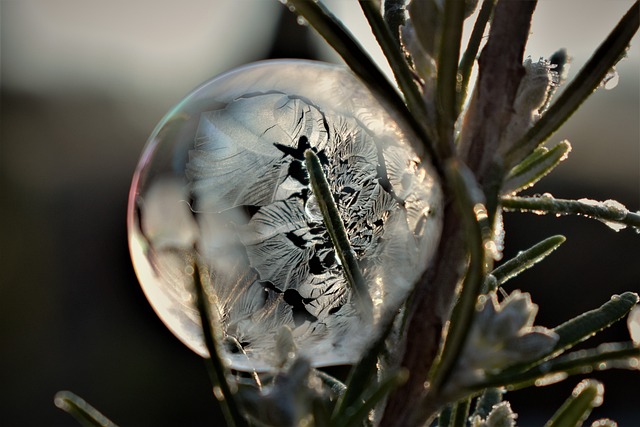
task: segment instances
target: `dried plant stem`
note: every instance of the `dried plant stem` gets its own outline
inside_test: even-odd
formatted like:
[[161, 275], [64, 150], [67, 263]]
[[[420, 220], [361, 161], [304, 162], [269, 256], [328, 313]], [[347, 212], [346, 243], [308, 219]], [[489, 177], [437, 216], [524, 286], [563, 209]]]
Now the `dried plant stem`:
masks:
[[[434, 360], [438, 354], [442, 329], [449, 316], [451, 306], [466, 258], [464, 235], [462, 231], [460, 216], [452, 200], [451, 190], [445, 181], [444, 188], [446, 198], [442, 236], [434, 262], [418, 283], [409, 307], [409, 317], [404, 355], [401, 364], [411, 372], [408, 382], [389, 398], [381, 423], [382, 427], [399, 426], [411, 426], [407, 422], [412, 419], [412, 413], [425, 395], [425, 384]], [[537, 2], [521, 2], [499, 1], [495, 8], [492, 33], [481, 56], [479, 89], [475, 101], [476, 110], [471, 112], [471, 122], [465, 123], [468, 141], [464, 157], [482, 185], [496, 179], [491, 168], [500, 135], [507, 125], [516, 91], [523, 73], [522, 58], [529, 31], [531, 16]], [[497, 111], [496, 116], [487, 118], [488, 111]], [[434, 407], [426, 411], [441, 409]], [[497, 189], [495, 196], [497, 206]], [[438, 405], [434, 398], [434, 406]]]
[[531, 17], [538, 2], [532, 1], [499, 1], [495, 6], [491, 32], [488, 41], [479, 58], [479, 73], [478, 82], [462, 127], [459, 148], [459, 153], [477, 177], [487, 196], [489, 212], [492, 213], [495, 208], [498, 189], [502, 182], [504, 171], [501, 162], [500, 152], [509, 148], [504, 146], [503, 135], [515, 112], [513, 106], [520, 82], [525, 73], [523, 65], [523, 55], [530, 28]]

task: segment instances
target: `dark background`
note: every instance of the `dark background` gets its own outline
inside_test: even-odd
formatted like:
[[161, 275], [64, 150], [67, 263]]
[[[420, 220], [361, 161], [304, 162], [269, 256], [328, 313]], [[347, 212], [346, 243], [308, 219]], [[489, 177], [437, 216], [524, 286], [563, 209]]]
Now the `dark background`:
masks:
[[[130, 180], [145, 140], [165, 112], [197, 84], [226, 69], [266, 57], [314, 57], [337, 61], [307, 27], [300, 27], [277, 1], [250, 0], [163, 2], [150, 1], [4, 0], [0, 2], [1, 81], [0, 122], [0, 424], [4, 426], [76, 426], [76, 422], [52, 405], [55, 391], [67, 389], [81, 395], [121, 426], [184, 426], [221, 425], [202, 360], [177, 341], [154, 314], [139, 287], [128, 256], [125, 217]], [[611, 294], [640, 289], [640, 236], [629, 229], [616, 233], [596, 221], [580, 218], [551, 218], [525, 214], [506, 214], [506, 258], [550, 235], [564, 233], [569, 239], [551, 258], [508, 284], [507, 289], [520, 288], [529, 292], [540, 306], [538, 323], [550, 327], [608, 300]], [[636, 45], [618, 68], [621, 82], [613, 91], [599, 90], [553, 139], [569, 139], [575, 146], [569, 160], [534, 189], [567, 198], [616, 199], [635, 211], [640, 208], [639, 53]], [[540, 2], [528, 51], [535, 59], [565, 45], [574, 57], [571, 78], [632, 1]], [[605, 403], [593, 416], [616, 418], [621, 426], [640, 425], [638, 402], [640, 372], [611, 371], [592, 374], [606, 383]], [[510, 395], [521, 426], [542, 425], [580, 379], [572, 378], [561, 384]], [[330, 2], [359, 36], [367, 33], [356, 10], [341, 9], [336, 1]], [[626, 340], [628, 335], [623, 321], [605, 333], [599, 341]]]

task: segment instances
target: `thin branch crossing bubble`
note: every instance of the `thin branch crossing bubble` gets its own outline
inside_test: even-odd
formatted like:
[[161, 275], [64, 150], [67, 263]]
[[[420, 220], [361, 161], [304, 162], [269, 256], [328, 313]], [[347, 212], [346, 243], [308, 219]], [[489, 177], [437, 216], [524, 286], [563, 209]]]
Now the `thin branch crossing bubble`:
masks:
[[[433, 254], [441, 232], [442, 194], [429, 160], [419, 159], [408, 143], [415, 137], [407, 127], [388, 113], [384, 106], [346, 68], [309, 61], [268, 61], [237, 69], [207, 82], [184, 99], [159, 124], [149, 139], [134, 177], [129, 202], [128, 219], [131, 254], [141, 286], [158, 315], [180, 340], [202, 356], [207, 356], [198, 311], [194, 304], [193, 271], [187, 268], [197, 261], [200, 266], [200, 279], [219, 327], [221, 354], [235, 370], [273, 370], [282, 359], [276, 347], [279, 331], [290, 328], [294, 347], [316, 366], [352, 363], [359, 359], [364, 348], [379, 332], [381, 321], [396, 313]], [[323, 206], [327, 199], [333, 204], [346, 239], [339, 246], [333, 239]], [[310, 174], [308, 158], [313, 158], [327, 194], [320, 195]], [[351, 258], [342, 256], [348, 247]]]

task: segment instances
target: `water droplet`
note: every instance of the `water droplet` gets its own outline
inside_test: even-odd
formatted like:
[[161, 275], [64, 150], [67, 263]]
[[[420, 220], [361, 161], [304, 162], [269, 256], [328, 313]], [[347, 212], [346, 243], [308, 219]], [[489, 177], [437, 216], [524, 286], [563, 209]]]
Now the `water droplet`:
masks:
[[[628, 212], [627, 208], [622, 204], [614, 200], [604, 200], [603, 205], [609, 209], [612, 214], [614, 214], [617, 220], [623, 220], [626, 216]], [[627, 225], [622, 223], [604, 220], [601, 221], [610, 228], [617, 232], [626, 229]]]
[[618, 427], [617, 423], [609, 419], [601, 419], [593, 422], [590, 427]]
[[304, 26], [308, 26], [308, 24], [307, 20], [303, 17], [299, 15], [298, 15], [296, 19], [298, 25]]
[[498, 211], [495, 217], [494, 222], [494, 236], [495, 250], [493, 256], [495, 261], [499, 261], [502, 259], [503, 255], [505, 236], [505, 232], [502, 212]]
[[630, 334], [631, 338], [636, 345], [640, 345], [640, 306], [635, 306], [631, 311], [628, 316], [627, 320], [627, 324]]
[[610, 70], [607, 73], [603, 79], [600, 84], [600, 87], [604, 88], [605, 90], [609, 90], [613, 89], [618, 85], [619, 81], [619, 75], [615, 67]]
[[[602, 208], [606, 208], [609, 210], [609, 214], [613, 216], [611, 219], [621, 220], [625, 218], [628, 212], [627, 208], [622, 204], [614, 200], [608, 200], [601, 202], [586, 198], [582, 198], [577, 201], [590, 206]], [[626, 228], [626, 224], [614, 221], [597, 218], [600, 221], [616, 232], [620, 231]]]
[[488, 256], [490, 256], [493, 260], [498, 261], [502, 258], [502, 254], [500, 250], [498, 248], [495, 241], [486, 241], [484, 244], [484, 248]]
[[565, 372], [559, 372], [557, 373], [549, 374], [539, 378], [535, 380], [535, 386], [538, 387], [546, 386], [560, 382], [567, 378], [568, 374]]
[[56, 395], [54, 398], [54, 405], [58, 408], [67, 411], [71, 407], [65, 399]]
[[305, 212], [307, 219], [311, 222], [315, 222], [322, 223], [323, 220], [322, 213], [315, 195], [309, 196], [305, 205]]
[[218, 401], [224, 401], [225, 399], [224, 395], [221, 388], [218, 386], [214, 386], [213, 389], [213, 393], [215, 397]]
[[[307, 61], [268, 61], [235, 70], [211, 80], [186, 97], [159, 124], [149, 139], [133, 180], [128, 209], [129, 242], [134, 265], [143, 290], [161, 319], [185, 344], [202, 356], [207, 355], [195, 302], [192, 265], [198, 261], [209, 301], [220, 323], [223, 339], [234, 338], [242, 348], [221, 345], [222, 357], [238, 370], [272, 370], [278, 362], [275, 337], [284, 326], [291, 329], [296, 350], [315, 366], [355, 363], [378, 330], [382, 320], [396, 313], [435, 250], [440, 233], [442, 204], [440, 188], [428, 159], [419, 159], [409, 144], [414, 138], [404, 125], [394, 120], [364, 85], [343, 67]], [[312, 149], [319, 158], [374, 305], [371, 320], [359, 313], [307, 175], [304, 152]]]

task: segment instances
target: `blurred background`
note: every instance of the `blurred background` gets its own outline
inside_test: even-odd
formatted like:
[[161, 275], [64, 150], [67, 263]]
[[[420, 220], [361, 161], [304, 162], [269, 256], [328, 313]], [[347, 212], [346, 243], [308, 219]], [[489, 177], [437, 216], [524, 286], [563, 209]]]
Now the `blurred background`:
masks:
[[[221, 72], [252, 61], [276, 57], [305, 57], [340, 62], [310, 28], [301, 26], [277, 0], [97, 1], [73, 0], [1, 0], [0, 5], [0, 142], [0, 424], [4, 426], [74, 426], [78, 424], [52, 404], [56, 390], [73, 390], [122, 426], [223, 426], [216, 409], [203, 362], [167, 331], [149, 306], [137, 282], [128, 255], [125, 218], [130, 180], [147, 136], [169, 108], [200, 83]], [[611, 294], [629, 290], [640, 291], [640, 236], [629, 229], [616, 233], [599, 222], [581, 218], [549, 218], [526, 214], [505, 214], [507, 232], [505, 258], [553, 234], [564, 233], [569, 241], [548, 260], [508, 284], [530, 292], [540, 309], [537, 322], [550, 327], [608, 300]], [[616, 199], [635, 211], [640, 208], [640, 57], [637, 36], [626, 59], [618, 65], [619, 83], [613, 90], [598, 89], [585, 105], [552, 139], [569, 139], [575, 147], [568, 160], [534, 189], [566, 198]], [[564, 46], [573, 58], [570, 79], [631, 4], [631, 0], [540, 2], [527, 51], [534, 60]], [[640, 372], [600, 372], [592, 375], [606, 382], [605, 403], [591, 416], [616, 418], [622, 426], [640, 425], [640, 411], [637, 402]], [[553, 413], [580, 379], [574, 377], [565, 383], [511, 395], [510, 399], [523, 427], [538, 425]], [[356, 3], [336, 0], [327, 3], [377, 57], [381, 59]], [[624, 323], [608, 330], [601, 340], [627, 340]]]

